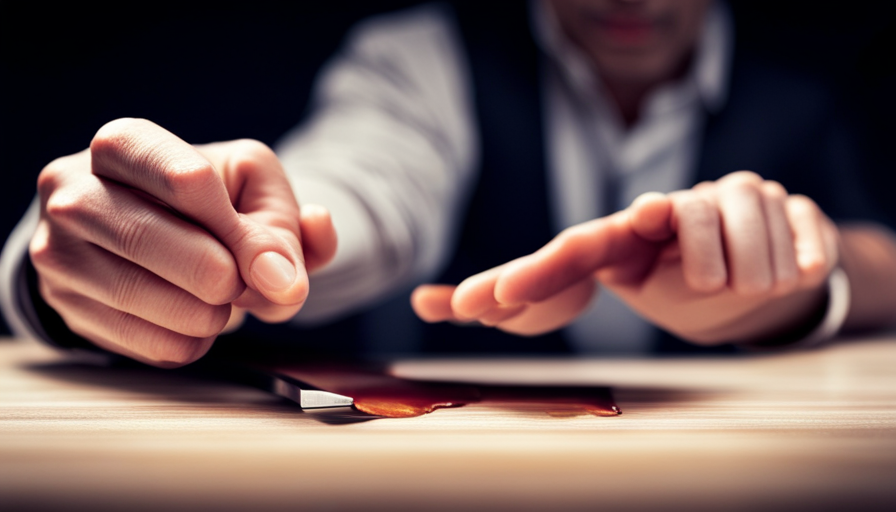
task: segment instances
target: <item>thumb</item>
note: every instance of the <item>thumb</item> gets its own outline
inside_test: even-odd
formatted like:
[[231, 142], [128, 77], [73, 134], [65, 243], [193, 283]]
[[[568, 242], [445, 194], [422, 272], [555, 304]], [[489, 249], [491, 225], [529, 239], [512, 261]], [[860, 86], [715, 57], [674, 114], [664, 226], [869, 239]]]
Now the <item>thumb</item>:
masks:
[[[248, 291], [255, 291], [265, 300], [273, 304], [286, 306], [301, 305], [308, 295], [308, 277], [302, 252], [300, 247], [298, 230], [286, 229], [265, 222], [264, 217], [271, 217], [265, 212], [251, 212], [241, 214], [238, 229], [223, 241], [233, 254]], [[243, 307], [254, 308], [244, 303]]]
[[308, 278], [301, 244], [299, 207], [280, 163], [275, 154], [266, 146], [256, 141], [242, 140], [196, 147], [220, 173], [231, 202], [238, 215], [238, 220], [227, 232], [215, 233], [234, 256], [247, 290], [235, 303], [263, 319], [270, 321], [286, 320], [298, 311], [308, 295]]

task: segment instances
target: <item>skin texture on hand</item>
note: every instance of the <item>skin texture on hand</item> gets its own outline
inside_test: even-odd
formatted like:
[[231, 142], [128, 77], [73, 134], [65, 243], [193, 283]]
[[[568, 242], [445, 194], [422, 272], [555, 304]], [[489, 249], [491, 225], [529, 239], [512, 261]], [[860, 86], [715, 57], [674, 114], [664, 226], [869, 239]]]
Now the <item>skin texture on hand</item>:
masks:
[[640, 197], [626, 210], [569, 228], [538, 251], [465, 280], [456, 287], [426, 285], [417, 289], [411, 301], [420, 318], [429, 321], [475, 321], [514, 333], [528, 335], [544, 333], [570, 323], [589, 304], [596, 281], [614, 291], [636, 311], [655, 324], [695, 343], [712, 344], [730, 341], [756, 341], [786, 332], [811, 316], [824, 301], [826, 277], [838, 262], [838, 230], [813, 202], [804, 196], [790, 195], [776, 182], [765, 181], [752, 172], [737, 172], [712, 183], [701, 183], [692, 189], [665, 195], [651, 192]]
[[151, 364], [168, 367], [185, 364], [202, 357], [225, 326], [237, 323], [245, 310], [269, 322], [285, 321], [300, 309], [308, 294], [307, 272], [324, 264], [335, 254], [336, 238], [328, 213], [322, 207], [308, 207], [301, 211], [275, 154], [260, 142], [242, 140], [194, 147], [147, 120], [123, 119], [108, 123], [97, 132], [88, 150], [52, 162], [41, 172], [38, 181], [42, 217], [28, 249], [39, 277], [41, 294], [75, 332], [103, 348]]

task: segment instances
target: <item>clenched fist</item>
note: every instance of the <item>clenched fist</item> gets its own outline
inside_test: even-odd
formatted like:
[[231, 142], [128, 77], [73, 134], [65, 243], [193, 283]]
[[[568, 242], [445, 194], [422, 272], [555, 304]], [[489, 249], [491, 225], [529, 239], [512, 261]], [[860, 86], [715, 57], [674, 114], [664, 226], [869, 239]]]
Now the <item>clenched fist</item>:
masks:
[[262, 144], [248, 139], [193, 147], [162, 128], [144, 119], [119, 119], [101, 127], [86, 151], [53, 161], [39, 174], [38, 185], [41, 207], [39, 225], [30, 245], [30, 255], [37, 271], [41, 296], [60, 314], [70, 329], [101, 347], [157, 366], [171, 367], [194, 361], [205, 353], [228, 322], [237, 323], [245, 310], [270, 323], [287, 320], [301, 308], [309, 292], [307, 272], [325, 264], [335, 254], [336, 236], [328, 212], [320, 206], [305, 206], [301, 211], [275, 153]]

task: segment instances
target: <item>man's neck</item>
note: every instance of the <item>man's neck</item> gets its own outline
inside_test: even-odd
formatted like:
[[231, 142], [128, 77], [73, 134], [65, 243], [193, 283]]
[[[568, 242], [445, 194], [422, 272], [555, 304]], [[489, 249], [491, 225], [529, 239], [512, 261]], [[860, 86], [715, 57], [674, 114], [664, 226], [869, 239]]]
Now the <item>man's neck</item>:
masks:
[[621, 120], [626, 130], [634, 126], [638, 121], [644, 101], [654, 86], [622, 84], [607, 81], [604, 85], [606, 90], [616, 107], [620, 115]]
[[630, 129], [638, 122], [647, 99], [650, 94], [664, 84], [671, 83], [681, 79], [688, 73], [693, 61], [693, 53], [688, 55], [669, 72], [650, 81], [625, 81], [615, 80], [610, 77], [603, 77], [603, 86], [617, 108], [624, 126], [626, 130]]

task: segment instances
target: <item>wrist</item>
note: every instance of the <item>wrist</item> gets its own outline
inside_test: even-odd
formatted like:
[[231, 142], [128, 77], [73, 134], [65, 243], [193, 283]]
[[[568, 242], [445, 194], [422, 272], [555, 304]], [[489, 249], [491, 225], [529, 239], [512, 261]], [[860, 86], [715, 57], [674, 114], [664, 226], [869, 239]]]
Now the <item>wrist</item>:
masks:
[[820, 304], [814, 308], [811, 315], [791, 329], [760, 341], [749, 342], [744, 346], [757, 349], [783, 347], [794, 348], [798, 347], [805, 348], [819, 345], [828, 341], [837, 335], [843, 326], [850, 308], [850, 286], [848, 276], [842, 268], [836, 267], [829, 275], [823, 289], [825, 293]]

